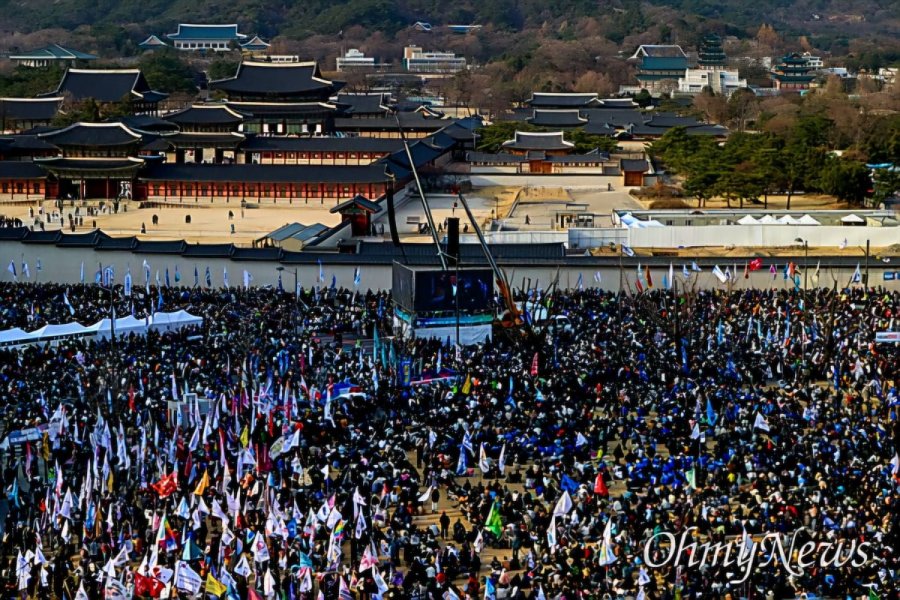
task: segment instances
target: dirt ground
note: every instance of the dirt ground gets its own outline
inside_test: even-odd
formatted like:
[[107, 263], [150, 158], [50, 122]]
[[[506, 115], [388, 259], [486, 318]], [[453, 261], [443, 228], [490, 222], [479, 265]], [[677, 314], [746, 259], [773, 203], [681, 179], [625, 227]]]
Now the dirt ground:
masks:
[[[799, 212], [813, 210], [846, 210], [856, 208], [831, 196], [820, 194], [796, 194], [791, 197], [790, 210]], [[744, 202], [743, 209], [756, 211], [775, 210], [787, 210], [787, 195], [769, 195], [767, 204], [760, 199], [759, 203]], [[680, 201], [687, 209], [697, 210], [697, 199], [688, 197], [662, 197], [647, 196], [641, 197], [633, 195], [635, 200], [648, 209], [657, 201], [664, 203], [670, 201], [674, 203]], [[732, 200], [730, 207], [724, 198], [715, 197], [706, 201], [700, 209], [726, 209], [737, 210], [741, 209], [739, 202]]]

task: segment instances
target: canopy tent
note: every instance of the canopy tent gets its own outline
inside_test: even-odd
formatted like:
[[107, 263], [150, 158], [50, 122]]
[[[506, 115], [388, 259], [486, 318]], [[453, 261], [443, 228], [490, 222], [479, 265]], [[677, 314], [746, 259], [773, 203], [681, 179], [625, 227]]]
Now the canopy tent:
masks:
[[54, 338], [60, 338], [90, 335], [95, 333], [99, 323], [88, 327], [83, 326], [75, 321], [67, 324], [48, 324], [30, 333], [31, 337], [36, 341], [43, 341]]
[[657, 220], [639, 220], [630, 213], [625, 214], [620, 216], [619, 221], [622, 226], [626, 228], [638, 228], [661, 227], [666, 226]]
[[[105, 339], [111, 336], [110, 319], [106, 318], [90, 326], [84, 326], [76, 322], [65, 324], [49, 324], [31, 332], [16, 328], [0, 331], [0, 346], [15, 346], [49, 342], [54, 340], [78, 337], [94, 337]], [[171, 331], [191, 326], [201, 326], [204, 318], [195, 316], [182, 310], [171, 313], [159, 312], [144, 320], [138, 319], [130, 315], [115, 320], [115, 335], [122, 335], [132, 333], [143, 335], [150, 329], [162, 331]]]
[[203, 318], [189, 314], [185, 309], [179, 311], [170, 313], [160, 312], [155, 313], [150, 320], [149, 329], [160, 331], [170, 331], [191, 326], [201, 326], [203, 323]]
[[843, 225], [860, 225], [865, 224], [866, 220], [854, 214], [848, 214], [840, 219]]
[[752, 225], [759, 224], [759, 222], [756, 218], [751, 215], [746, 215], [736, 222], [741, 225]]
[[[142, 319], [137, 319], [130, 315], [115, 320], [115, 335], [127, 335], [131, 333], [136, 333], [140, 335], [146, 332], [148, 326], [146, 320]], [[110, 319], [106, 318], [96, 324], [97, 330], [96, 334], [98, 338], [105, 339], [111, 337]]]
[[6, 330], [0, 331], [0, 346], [7, 345], [15, 345], [28, 342], [31, 338], [32, 334], [20, 328], [13, 328]]
[[785, 215], [778, 219], [779, 223], [787, 225], [796, 225], [800, 224], [799, 221], [790, 215]]
[[771, 215], [768, 214], [759, 219], [759, 224], [780, 224], [778, 220], [776, 219]]
[[797, 220], [797, 224], [802, 225], [821, 225], [821, 223], [817, 220], [808, 214], [804, 214], [801, 218]]

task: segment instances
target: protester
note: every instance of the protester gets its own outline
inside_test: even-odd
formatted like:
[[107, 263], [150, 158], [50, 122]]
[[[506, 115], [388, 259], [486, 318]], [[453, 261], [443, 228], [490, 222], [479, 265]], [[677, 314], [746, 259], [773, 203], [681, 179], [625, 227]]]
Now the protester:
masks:
[[[573, 598], [578, 597], [691, 598], [898, 597], [900, 442], [897, 346], [874, 343], [874, 332], [893, 329], [900, 293], [874, 289], [702, 291], [679, 296], [659, 290], [620, 296], [596, 290], [556, 292], [536, 300], [552, 313], [567, 314], [571, 329], [535, 323], [524, 332], [497, 332], [492, 342], [458, 349], [446, 341], [394, 337], [389, 294], [316, 287], [295, 294], [278, 289], [209, 288], [200, 277], [195, 287], [134, 286], [130, 295], [101, 274], [101, 285], [0, 284], [0, 330], [76, 320], [87, 325], [109, 316], [184, 309], [205, 319], [202, 328], [101, 340], [63, 339], [44, 346], [0, 348], [0, 405], [9, 446], [3, 450], [3, 578], [14, 594], [62, 598], [174, 597], [289, 598]], [[827, 543], [870, 547], [863, 564], [786, 570], [779, 561], [757, 560], [745, 581], [742, 565], [683, 559], [658, 566], [672, 552], [664, 536], [751, 548], [768, 534], [795, 534], [798, 542]]]

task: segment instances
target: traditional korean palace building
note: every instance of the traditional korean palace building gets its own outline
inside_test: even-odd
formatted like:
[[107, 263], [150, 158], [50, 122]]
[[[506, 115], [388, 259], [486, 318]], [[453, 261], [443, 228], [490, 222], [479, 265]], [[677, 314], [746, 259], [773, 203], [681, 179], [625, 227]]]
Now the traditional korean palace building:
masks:
[[48, 97], [46, 98], [0, 98], [0, 134], [14, 133], [35, 128], [49, 126], [56, 115], [63, 100], [63, 97]]
[[690, 135], [711, 135], [717, 137], [726, 137], [728, 129], [720, 125], [704, 123], [692, 117], [682, 117], [666, 112], [642, 112], [634, 101], [628, 98], [599, 99], [596, 94], [574, 93], [539, 93], [535, 92], [525, 105], [500, 118], [525, 123], [551, 131], [581, 130], [589, 134], [625, 139], [650, 140], [660, 137], [673, 127], [685, 127]]
[[674, 87], [677, 83], [678, 79], [683, 77], [686, 70], [689, 66], [688, 57], [679, 45], [641, 45], [630, 59], [639, 62], [636, 77], [641, 87], [652, 92], [662, 91], [668, 86]]
[[179, 24], [176, 32], [166, 36], [177, 50], [210, 50], [222, 52], [230, 50], [233, 43], [239, 45], [247, 41], [248, 36], [238, 32], [238, 24]]
[[100, 103], [117, 103], [127, 99], [131, 104], [133, 113], [156, 113], [159, 102], [167, 98], [169, 94], [152, 90], [140, 69], [82, 69], [68, 68], [64, 74], [56, 90], [39, 97], [50, 98], [68, 97], [76, 101], [92, 99]]
[[38, 49], [16, 54], [11, 54], [9, 59], [14, 62], [19, 66], [38, 68], [46, 67], [54, 65], [73, 66], [79, 62], [83, 63], [96, 60], [97, 56], [95, 55], [64, 47], [58, 44], [52, 44]]
[[[360, 195], [371, 200], [384, 194], [388, 180], [384, 167], [390, 163], [393, 175], [401, 184], [411, 177], [409, 159], [400, 140], [365, 137], [282, 137], [243, 133], [236, 130], [244, 117], [226, 105], [195, 105], [161, 119], [147, 116], [123, 117], [120, 121], [107, 123], [81, 123], [32, 135], [0, 136], [0, 200], [19, 200], [42, 198], [78, 199], [83, 198], [109, 199], [118, 198], [167, 202], [232, 201], [343, 201]], [[464, 126], [448, 120], [444, 130], [409, 144], [415, 167], [427, 172], [470, 149], [476, 135]]]
[[770, 75], [774, 83], [776, 89], [791, 92], [808, 90], [814, 78], [813, 67], [810, 66], [808, 57], [796, 53], [792, 53], [783, 57], [771, 70]]
[[321, 134], [334, 132], [334, 118], [338, 108], [330, 99], [344, 86], [344, 82], [333, 82], [322, 77], [316, 62], [276, 63], [243, 61], [233, 77], [209, 82], [209, 89], [215, 95], [222, 95], [231, 109], [247, 116], [244, 121], [243, 131], [247, 132], [280, 135], [311, 133]]

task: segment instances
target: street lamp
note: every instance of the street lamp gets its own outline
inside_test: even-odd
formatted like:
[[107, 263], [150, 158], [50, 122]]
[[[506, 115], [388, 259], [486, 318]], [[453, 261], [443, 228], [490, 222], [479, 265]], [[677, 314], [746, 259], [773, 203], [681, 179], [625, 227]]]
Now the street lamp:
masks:
[[[295, 300], [293, 304], [291, 317], [292, 321], [292, 333], [296, 333], [296, 317], [298, 297], [298, 268], [293, 268], [294, 282], [294, 294]], [[284, 266], [279, 266], [275, 268], [279, 273], [279, 277], [286, 270]]]
[[[804, 337], [807, 322], [808, 304], [807, 286], [808, 278], [808, 241], [802, 238], [798, 237], [793, 241], [803, 244], [804, 250], [804, 271], [803, 300], [803, 310], [802, 314], [803, 318], [803, 323]], [[806, 345], [801, 337], [801, 357], [805, 370], [806, 364]]]
[[798, 237], [793, 240], [797, 243], [803, 244], [804, 248], [805, 255], [804, 262], [804, 298], [806, 293], [807, 288], [808, 274], [808, 241], [802, 238]]

